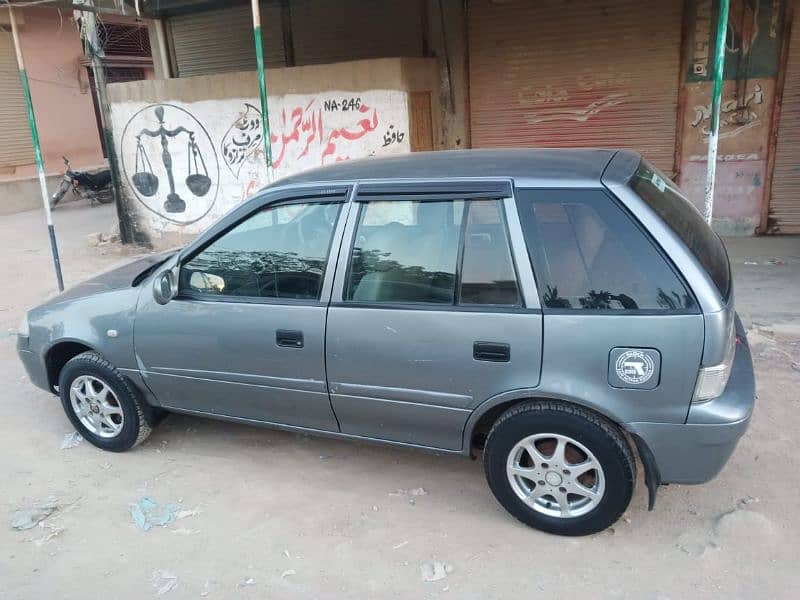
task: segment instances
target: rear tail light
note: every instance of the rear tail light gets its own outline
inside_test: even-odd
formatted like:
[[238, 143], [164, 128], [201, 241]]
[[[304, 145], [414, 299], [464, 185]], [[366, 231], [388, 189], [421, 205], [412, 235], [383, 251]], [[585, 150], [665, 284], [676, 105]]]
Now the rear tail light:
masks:
[[714, 399], [722, 394], [726, 387], [730, 374], [735, 352], [736, 341], [735, 326], [731, 323], [730, 331], [724, 360], [719, 364], [708, 367], [704, 367], [700, 368], [693, 398], [693, 402], [703, 402]]

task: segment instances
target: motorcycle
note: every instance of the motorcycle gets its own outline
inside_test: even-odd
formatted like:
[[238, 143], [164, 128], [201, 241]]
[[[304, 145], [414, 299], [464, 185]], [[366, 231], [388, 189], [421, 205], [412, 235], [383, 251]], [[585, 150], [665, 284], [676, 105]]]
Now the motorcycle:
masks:
[[94, 173], [83, 171], [73, 171], [67, 158], [62, 156], [65, 166], [65, 171], [58, 190], [51, 196], [51, 208], [54, 208], [71, 188], [74, 197], [88, 200], [91, 206], [95, 203], [104, 204], [112, 203], [114, 199], [111, 184], [111, 174], [109, 169], [104, 169]]

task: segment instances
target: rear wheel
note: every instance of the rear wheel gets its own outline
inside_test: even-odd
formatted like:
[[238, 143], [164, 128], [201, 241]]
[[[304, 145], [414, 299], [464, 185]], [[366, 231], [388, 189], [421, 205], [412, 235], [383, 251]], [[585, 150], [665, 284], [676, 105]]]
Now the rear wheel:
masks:
[[84, 352], [67, 362], [59, 375], [59, 392], [63, 407], [69, 419], [82, 436], [94, 445], [102, 449], [119, 452], [130, 449], [145, 440], [151, 432], [151, 426], [145, 417], [141, 401], [126, 379], [107, 361], [96, 352]]
[[516, 406], [504, 413], [490, 431], [485, 447], [484, 464], [488, 483], [499, 502], [515, 517], [530, 526], [551, 533], [563, 535], [585, 535], [606, 529], [620, 517], [630, 502], [635, 482], [635, 461], [629, 445], [616, 427], [598, 415], [578, 407], [556, 402], [536, 402]]
[[109, 204], [114, 201], [112, 189], [110, 188], [106, 188], [98, 191], [95, 195], [95, 199], [101, 204]]

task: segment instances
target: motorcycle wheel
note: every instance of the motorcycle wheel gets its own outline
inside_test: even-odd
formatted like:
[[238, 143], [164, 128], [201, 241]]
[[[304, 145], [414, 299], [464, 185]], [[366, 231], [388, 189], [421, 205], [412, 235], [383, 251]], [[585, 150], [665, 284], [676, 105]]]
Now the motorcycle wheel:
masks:
[[101, 204], [111, 204], [114, 200], [113, 194], [111, 189], [107, 188], [98, 192], [94, 198]]
[[71, 184], [67, 182], [62, 181], [62, 182], [58, 190], [51, 196], [50, 201], [50, 208], [52, 209], [56, 207], [56, 206], [64, 196], [69, 189]]

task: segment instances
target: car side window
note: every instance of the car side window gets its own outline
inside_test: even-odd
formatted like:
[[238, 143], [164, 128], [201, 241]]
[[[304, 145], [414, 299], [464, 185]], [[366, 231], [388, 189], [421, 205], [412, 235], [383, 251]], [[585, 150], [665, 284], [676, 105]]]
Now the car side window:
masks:
[[358, 302], [377, 302], [453, 304], [455, 287], [460, 232], [465, 202], [441, 201], [375, 201], [362, 204], [351, 258], [346, 296], [347, 300]]
[[461, 274], [460, 304], [494, 305], [520, 306], [521, 302], [502, 206], [500, 200], [475, 200], [469, 202], [467, 219], [464, 237], [464, 245]]
[[518, 211], [529, 251], [534, 263], [536, 277], [544, 308], [560, 309], [655, 310], [674, 311], [697, 310], [696, 302], [669, 264], [629, 215], [601, 190], [554, 190], [518, 189], [516, 193]]
[[180, 268], [180, 290], [181, 294], [228, 297], [310, 299], [319, 299], [331, 242], [341, 203], [292, 203], [268, 207], [254, 214], [214, 241]]
[[345, 300], [357, 302], [505, 305], [516, 306], [521, 303], [500, 200], [456, 200], [444, 201], [424, 200], [420, 201], [374, 201], [362, 205], [352, 251]]

